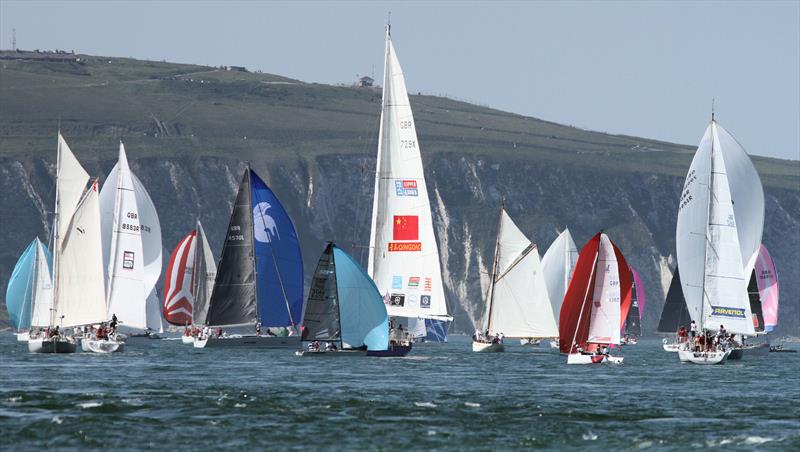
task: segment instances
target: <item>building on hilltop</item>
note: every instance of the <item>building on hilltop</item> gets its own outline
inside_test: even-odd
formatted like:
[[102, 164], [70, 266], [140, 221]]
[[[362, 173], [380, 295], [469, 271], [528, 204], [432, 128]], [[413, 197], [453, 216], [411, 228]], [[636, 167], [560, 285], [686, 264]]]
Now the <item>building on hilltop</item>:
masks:
[[355, 84], [356, 87], [372, 87], [374, 84], [374, 79], [371, 77], [367, 76], [363, 76], [359, 78], [358, 78]]

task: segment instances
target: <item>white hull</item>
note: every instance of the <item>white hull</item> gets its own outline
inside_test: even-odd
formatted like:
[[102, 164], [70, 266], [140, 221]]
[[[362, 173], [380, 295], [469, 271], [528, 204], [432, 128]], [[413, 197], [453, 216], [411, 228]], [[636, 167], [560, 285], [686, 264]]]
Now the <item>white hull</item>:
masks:
[[594, 355], [580, 354], [574, 353], [568, 355], [567, 360], [567, 364], [595, 364], [606, 363], [621, 364], [625, 357], [615, 356]]
[[81, 347], [82, 351], [104, 354], [118, 352], [123, 352], [125, 347], [125, 342], [120, 341], [91, 339], [85, 338], [81, 340]]
[[192, 344], [195, 342], [195, 337], [193, 336], [187, 336], [185, 335], [181, 337], [181, 339], [182, 343], [187, 345]]
[[218, 338], [215, 337], [203, 339], [195, 339], [193, 343], [194, 348], [240, 347], [255, 348], [292, 348], [299, 349], [301, 345], [300, 336], [246, 336], [235, 335], [231, 336]]
[[29, 332], [18, 332], [20, 333], [15, 333], [16, 339], [19, 342], [27, 342], [29, 339]]
[[679, 358], [681, 362], [687, 362], [697, 364], [707, 365], [724, 364], [725, 361], [730, 353], [730, 351], [702, 352], [697, 352], [685, 350], [679, 350], [678, 352]]
[[43, 339], [33, 339], [28, 341], [28, 348], [30, 353], [74, 353], [77, 348], [77, 344], [69, 340], [61, 339]]
[[481, 352], [485, 353], [498, 352], [504, 352], [504, 345], [501, 343], [490, 343], [478, 342], [472, 341], [472, 348], [473, 352]]
[[662, 347], [664, 351], [672, 353], [675, 353], [679, 351], [683, 348], [684, 344], [682, 343], [670, 343], [666, 341], [666, 339], [665, 338], [662, 344]]

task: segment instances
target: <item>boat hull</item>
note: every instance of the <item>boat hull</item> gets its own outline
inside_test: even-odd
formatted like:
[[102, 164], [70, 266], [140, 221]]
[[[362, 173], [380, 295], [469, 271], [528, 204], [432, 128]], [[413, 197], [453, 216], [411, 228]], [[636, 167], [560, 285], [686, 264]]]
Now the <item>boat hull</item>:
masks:
[[292, 348], [299, 349], [301, 346], [300, 336], [240, 336], [221, 337], [221, 338], [214, 337], [203, 339], [198, 338], [194, 340], [193, 345], [196, 348], [215, 348], [238, 347], [257, 348], [280, 349]]
[[724, 364], [730, 353], [730, 350], [726, 351], [704, 352], [697, 352], [686, 350], [679, 350], [678, 353], [680, 361], [696, 364], [705, 365], [713, 365]]
[[118, 352], [123, 352], [125, 348], [125, 342], [119, 341], [107, 340], [87, 339], [85, 338], [81, 340], [81, 347], [82, 351], [103, 354]]
[[187, 344], [185, 345], [193, 344], [195, 341], [195, 337], [193, 336], [187, 336], [185, 335], [181, 337], [182, 344]]
[[390, 345], [387, 350], [367, 350], [366, 355], [376, 357], [402, 357], [408, 355], [412, 349], [413, 343], [408, 345]]
[[30, 353], [75, 353], [77, 346], [76, 342], [62, 339], [32, 339], [28, 341], [28, 348]]
[[19, 333], [15, 333], [16, 339], [19, 342], [27, 342], [29, 339], [29, 332], [17, 332]]
[[768, 356], [770, 349], [770, 345], [766, 343], [756, 345], [752, 346], [747, 346], [733, 349], [727, 359], [730, 360], [738, 360], [750, 358]]
[[624, 357], [616, 356], [599, 355], [581, 354], [574, 353], [567, 356], [567, 364], [600, 364], [605, 362], [609, 363], [620, 364], [624, 361]]
[[472, 341], [472, 351], [475, 352], [485, 353], [502, 352], [504, 351], [504, 345], [501, 343], [492, 343], [478, 342]]
[[664, 342], [662, 345], [663, 350], [667, 352], [674, 353], [676, 353], [681, 350], [683, 344], [679, 343], [672, 343]]

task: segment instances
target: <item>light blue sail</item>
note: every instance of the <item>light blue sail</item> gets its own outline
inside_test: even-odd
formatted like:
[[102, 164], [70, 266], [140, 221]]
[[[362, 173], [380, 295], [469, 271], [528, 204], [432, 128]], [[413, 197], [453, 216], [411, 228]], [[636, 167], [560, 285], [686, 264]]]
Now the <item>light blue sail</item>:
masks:
[[389, 335], [388, 315], [383, 299], [374, 282], [359, 265], [345, 252], [334, 246], [333, 252], [335, 265], [336, 279], [339, 303], [339, 313], [341, 325], [341, 334], [343, 342], [354, 348], [366, 345], [367, 349], [378, 351], [388, 349]]
[[300, 323], [303, 306], [304, 275], [302, 257], [297, 234], [291, 219], [275, 195], [260, 177], [251, 169], [251, 197], [254, 233], [253, 238], [255, 254], [257, 281], [256, 279], [259, 318], [263, 326], [290, 326]]
[[[33, 296], [35, 290], [34, 283], [37, 245], [40, 239], [37, 238], [32, 241], [19, 258], [14, 268], [7, 287], [6, 296], [6, 305], [11, 324], [18, 330], [25, 330], [30, 328], [31, 321]], [[48, 249], [43, 245], [44, 250], [49, 263], [52, 263], [52, 257]]]

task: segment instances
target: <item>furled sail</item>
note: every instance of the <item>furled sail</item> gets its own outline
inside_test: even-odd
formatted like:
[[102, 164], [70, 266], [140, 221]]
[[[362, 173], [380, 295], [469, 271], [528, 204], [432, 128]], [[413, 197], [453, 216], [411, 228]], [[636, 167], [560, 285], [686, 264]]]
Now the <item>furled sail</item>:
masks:
[[167, 267], [164, 286], [164, 295], [163, 316], [166, 321], [174, 325], [187, 325], [192, 324], [193, 317], [194, 291], [194, 273], [196, 239], [197, 231], [193, 230], [179, 242], [172, 253]]
[[484, 330], [488, 330], [491, 335], [502, 333], [507, 337], [528, 338], [558, 337], [558, 331], [541, 268], [537, 249], [517, 227], [504, 209], [501, 210], [497, 242], [496, 256], [486, 309]]
[[542, 270], [545, 280], [547, 286], [548, 294], [556, 320], [557, 321], [561, 307], [569, 282], [577, 261], [578, 253], [576, 246], [568, 229], [564, 229], [550, 246], [542, 259]]
[[97, 181], [94, 182], [78, 203], [73, 213], [61, 210], [60, 215], [69, 216], [70, 221], [64, 235], [60, 239], [60, 248], [58, 252], [58, 268], [55, 274], [55, 325], [70, 326], [93, 324], [108, 320], [104, 281], [99, 205]]
[[692, 318], [703, 328], [715, 330], [722, 324], [731, 332], [750, 335], [754, 334], [751, 313], [746, 291], [746, 282], [743, 274], [746, 264], [743, 260], [742, 251], [737, 230], [737, 219], [726, 170], [725, 153], [722, 149], [718, 135], [716, 123], [712, 120], [698, 148], [686, 179], [678, 213], [676, 236], [678, 264], [682, 271], [682, 287], [688, 310]]
[[778, 275], [774, 264], [766, 247], [762, 244], [759, 249], [759, 253], [754, 272], [758, 289], [766, 332], [771, 332], [778, 323], [779, 287]]
[[657, 329], [657, 333], [664, 333], [673, 334], [677, 332], [681, 326], [688, 328], [692, 318], [689, 314], [683, 294], [680, 273], [677, 267], [676, 268], [668, 290]]
[[387, 26], [383, 96], [371, 228], [368, 271], [383, 295], [390, 316], [397, 317], [452, 319], [448, 315], [441, 273], [440, 258], [432, 222], [431, 209], [414, 121], [402, 71]]

